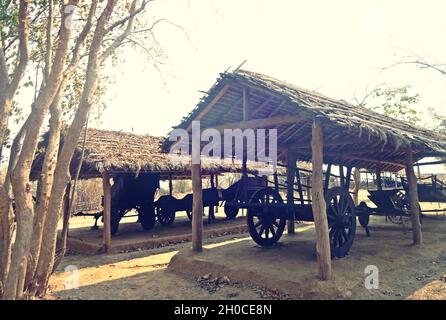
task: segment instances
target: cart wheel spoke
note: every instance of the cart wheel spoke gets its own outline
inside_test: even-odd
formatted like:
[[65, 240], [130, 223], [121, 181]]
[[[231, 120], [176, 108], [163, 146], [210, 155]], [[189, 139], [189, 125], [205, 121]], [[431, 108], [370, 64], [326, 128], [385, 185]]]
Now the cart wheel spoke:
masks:
[[[276, 213], [277, 209], [272, 210], [272, 207], [278, 204], [283, 204], [283, 201], [279, 193], [278, 193], [273, 189], [268, 187], [255, 192], [250, 200], [250, 204], [257, 204], [257, 206], [248, 207], [248, 215], [247, 215], [249, 231], [252, 238], [255, 242], [262, 246], [270, 246], [277, 242], [282, 235], [286, 224], [286, 219], [282, 218], [276, 217]], [[260, 218], [261, 222], [261, 226], [260, 230], [258, 229], [259, 223], [255, 218]], [[259, 208], [258, 204], [262, 204]]]
[[262, 224], [262, 220], [260, 218], [259, 221], [253, 226], [256, 228]]
[[272, 225], [270, 226], [270, 230], [271, 232], [273, 237], [274, 237], [276, 233], [274, 229], [274, 226]]

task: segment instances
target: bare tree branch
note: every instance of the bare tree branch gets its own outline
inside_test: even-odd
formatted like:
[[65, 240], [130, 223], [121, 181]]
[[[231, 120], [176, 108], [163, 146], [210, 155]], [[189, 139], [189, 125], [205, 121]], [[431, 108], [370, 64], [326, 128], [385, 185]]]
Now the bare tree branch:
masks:
[[153, 1], [155, 0], [143, 0], [143, 1], [141, 5], [138, 9], [131, 11], [133, 10], [130, 10], [130, 14], [126, 17], [114, 23], [109, 27], [107, 28], [105, 32], [106, 34], [111, 32], [112, 31], [116, 28], [123, 25], [124, 24], [130, 19], [133, 18], [145, 9], [148, 3]]
[[432, 69], [444, 75], [446, 75], [446, 64], [438, 63], [432, 63], [427, 61], [426, 59], [415, 54], [413, 54], [410, 58], [409, 60], [397, 62], [386, 67], [381, 68], [382, 70], [386, 70], [396, 66], [403, 65], [412, 64], [418, 66], [419, 68], [426, 69]]
[[113, 42], [104, 52], [100, 57], [99, 60], [101, 63], [107, 59], [121, 44], [131, 33], [133, 29], [133, 27], [135, 15], [137, 0], [133, 0], [129, 11], [130, 13], [128, 21], [127, 26], [123, 33], [116, 38]]

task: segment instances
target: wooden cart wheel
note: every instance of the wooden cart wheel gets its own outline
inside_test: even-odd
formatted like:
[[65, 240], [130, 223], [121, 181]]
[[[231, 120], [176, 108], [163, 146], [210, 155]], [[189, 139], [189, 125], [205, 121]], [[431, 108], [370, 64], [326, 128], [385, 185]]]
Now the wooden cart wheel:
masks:
[[249, 207], [247, 211], [247, 221], [250, 234], [253, 240], [258, 244], [262, 246], [270, 246], [274, 244], [279, 240], [283, 233], [286, 223], [285, 217], [278, 217], [275, 212], [279, 209], [272, 206], [275, 204], [282, 204], [283, 201], [279, 193], [270, 188], [263, 188], [254, 193], [250, 200], [250, 204], [262, 204], [265, 206], [259, 207]]
[[171, 224], [174, 222], [176, 213], [173, 209], [168, 206], [158, 206], [155, 208], [156, 218], [157, 220], [161, 225], [166, 226]]
[[386, 217], [391, 223], [398, 224], [404, 224], [408, 222], [409, 221], [404, 221], [404, 216], [408, 216], [410, 214], [409, 211], [409, 203], [408, 198], [404, 192], [399, 191], [399, 192], [395, 194], [392, 198], [393, 203], [394, 202], [395, 206], [401, 210], [401, 214], [391, 214], [386, 216]]
[[238, 206], [226, 203], [225, 203], [224, 207], [224, 211], [227, 218], [229, 219], [233, 219], [237, 216], [239, 211], [239, 207]]
[[155, 219], [154, 206], [147, 203], [144, 203], [137, 209], [138, 213], [139, 222], [144, 230], [149, 230], [153, 228], [156, 221]]
[[347, 255], [353, 243], [356, 230], [356, 221], [355, 206], [352, 198], [346, 189], [339, 187], [335, 187], [328, 191], [325, 197], [329, 230], [329, 235], [331, 254], [334, 257], [341, 258]]
[[[401, 210], [401, 214], [399, 215], [387, 215], [387, 219], [391, 222], [396, 224], [411, 225], [410, 200], [408, 196], [405, 192], [399, 191], [392, 199], [395, 204], [395, 206], [399, 208]], [[422, 223], [422, 218], [423, 216], [421, 212], [421, 207], [419, 204], [420, 219], [420, 223]]]

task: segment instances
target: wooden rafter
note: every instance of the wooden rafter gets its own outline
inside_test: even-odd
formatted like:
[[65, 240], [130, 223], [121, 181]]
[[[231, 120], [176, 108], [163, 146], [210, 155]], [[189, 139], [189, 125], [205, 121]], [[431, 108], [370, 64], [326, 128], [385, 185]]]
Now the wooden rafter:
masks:
[[[226, 84], [211, 101], [195, 118], [194, 120], [201, 120], [213, 107], [222, 97], [231, 87], [230, 84]], [[188, 131], [190, 131], [192, 127], [192, 122], [188, 125], [187, 130]]]

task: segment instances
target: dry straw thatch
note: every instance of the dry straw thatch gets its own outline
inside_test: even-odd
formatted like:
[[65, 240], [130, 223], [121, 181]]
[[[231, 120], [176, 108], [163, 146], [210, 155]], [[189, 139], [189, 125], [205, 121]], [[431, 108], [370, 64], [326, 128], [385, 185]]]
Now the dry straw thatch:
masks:
[[[433, 131], [382, 115], [363, 107], [352, 105], [344, 101], [332, 99], [313, 91], [306, 90], [268, 76], [244, 70], [222, 73], [213, 86], [192, 112], [187, 115], [176, 128], [189, 128], [192, 120], [200, 120], [202, 128], [215, 127], [221, 129], [229, 125], [241, 124], [243, 119], [243, 88], [248, 88], [250, 100], [250, 120], [275, 119], [274, 124], [266, 125], [266, 128], [276, 128], [278, 132], [278, 146], [282, 151], [293, 150], [299, 154], [299, 159], [306, 161], [311, 159], [311, 126], [315, 118], [319, 119], [323, 125], [325, 146], [324, 151], [325, 162], [371, 169], [375, 169], [378, 165], [382, 170], [395, 171], [401, 170], [405, 164], [405, 156], [409, 149], [413, 150], [415, 161], [427, 156], [446, 155], [446, 137]], [[162, 148], [169, 149], [170, 143], [166, 142]], [[286, 121], [286, 117], [297, 119], [293, 122]]]
[[[136, 175], [143, 172], [147, 172], [160, 173], [165, 178], [171, 175], [175, 178], [186, 178], [190, 177], [190, 163], [188, 158], [185, 162], [176, 162], [171, 160], [167, 153], [161, 151], [161, 144], [165, 141], [163, 137], [136, 134], [124, 132], [95, 129], [88, 129], [85, 147], [85, 153], [80, 174], [81, 179], [100, 177], [104, 171], [113, 174], [125, 174], [130, 173]], [[241, 162], [225, 162], [218, 160], [206, 158], [202, 160], [202, 171], [203, 175], [208, 175], [216, 173], [231, 172], [241, 172]], [[74, 173], [79, 164], [83, 143], [83, 138], [81, 136], [71, 164], [71, 172]], [[31, 179], [37, 179], [43, 162], [44, 153], [41, 153], [35, 158], [31, 175]], [[250, 172], [255, 172], [260, 165], [251, 164]]]

